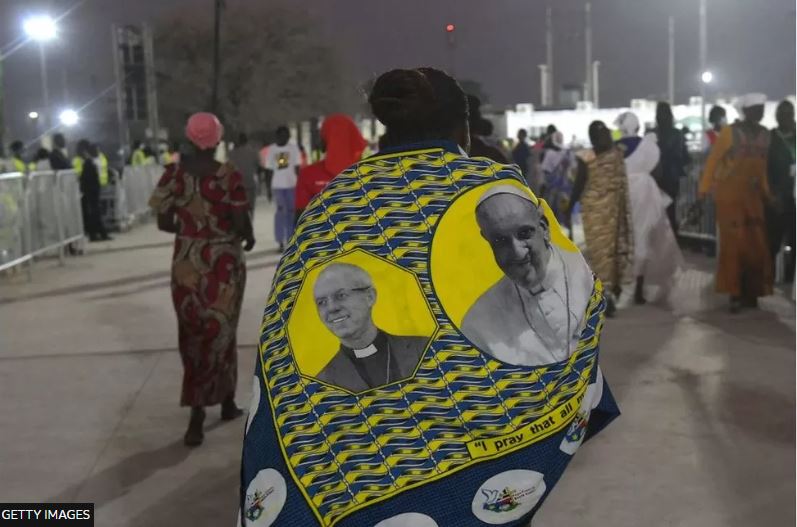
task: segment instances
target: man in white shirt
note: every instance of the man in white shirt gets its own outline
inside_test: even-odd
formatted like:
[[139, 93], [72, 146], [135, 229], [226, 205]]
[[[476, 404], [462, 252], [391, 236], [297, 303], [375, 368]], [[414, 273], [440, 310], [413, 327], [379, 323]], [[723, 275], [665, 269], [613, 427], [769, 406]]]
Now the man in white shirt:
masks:
[[477, 204], [476, 215], [482, 235], [492, 248], [495, 261], [506, 275], [481, 296], [467, 312], [461, 328], [463, 334], [478, 348], [499, 360], [516, 365], [539, 366], [566, 360], [576, 348], [585, 323], [585, 315], [593, 287], [592, 273], [580, 253], [563, 250], [551, 245], [549, 226], [542, 209], [530, 196], [515, 186], [499, 185], [485, 192]]
[[265, 170], [271, 175], [271, 182], [272, 194], [277, 207], [275, 214], [275, 237], [281, 253], [292, 236], [294, 228], [295, 212], [294, 202], [296, 185], [301, 162], [301, 154], [299, 149], [295, 144], [289, 143], [290, 133], [287, 127], [281, 125], [276, 132], [276, 142], [269, 147], [266, 157]]

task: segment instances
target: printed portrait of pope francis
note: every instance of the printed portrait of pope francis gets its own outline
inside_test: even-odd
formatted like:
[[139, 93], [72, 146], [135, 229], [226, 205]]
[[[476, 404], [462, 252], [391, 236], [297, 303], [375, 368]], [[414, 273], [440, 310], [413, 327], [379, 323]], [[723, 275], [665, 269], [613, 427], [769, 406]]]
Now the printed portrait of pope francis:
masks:
[[475, 209], [476, 219], [482, 236], [490, 246], [494, 259], [504, 276], [477, 299], [467, 311], [460, 330], [476, 347], [499, 360], [515, 365], [536, 366], [565, 361], [576, 348], [585, 323], [585, 314], [593, 289], [593, 276], [581, 253], [562, 250], [551, 243], [550, 227], [542, 207], [520, 189], [511, 185], [499, 185], [487, 190], [480, 198]]

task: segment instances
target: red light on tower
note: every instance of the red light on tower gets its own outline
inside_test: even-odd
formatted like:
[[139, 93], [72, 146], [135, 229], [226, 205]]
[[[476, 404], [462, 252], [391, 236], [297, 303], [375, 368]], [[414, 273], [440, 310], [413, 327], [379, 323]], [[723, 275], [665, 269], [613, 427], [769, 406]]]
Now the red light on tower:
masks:
[[446, 27], [446, 32], [450, 33], [454, 32], [455, 28], [455, 25], [453, 24], [448, 24]]

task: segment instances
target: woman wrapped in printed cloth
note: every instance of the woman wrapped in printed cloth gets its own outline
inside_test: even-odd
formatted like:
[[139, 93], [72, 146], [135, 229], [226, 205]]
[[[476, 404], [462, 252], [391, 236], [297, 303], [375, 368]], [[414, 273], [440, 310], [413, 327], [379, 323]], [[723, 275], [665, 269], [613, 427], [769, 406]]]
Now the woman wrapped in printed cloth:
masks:
[[[515, 527], [527, 526], [582, 441], [605, 426], [619, 412], [598, 367], [597, 352], [604, 303], [601, 288], [578, 250], [564, 237], [549, 207], [532, 193], [517, 167], [469, 155], [468, 104], [460, 85], [446, 73], [430, 68], [388, 71], [377, 79], [369, 98], [373, 113], [386, 127], [377, 156], [366, 158], [339, 174], [308, 205], [276, 273], [263, 320], [260, 351], [242, 458], [240, 525], [294, 527], [439, 527], [499, 524]], [[411, 291], [397, 290], [384, 294], [392, 273], [412, 275], [424, 307], [445, 305], [433, 282], [451, 280], [451, 295], [460, 294], [455, 271], [435, 275], [433, 247], [445, 220], [457, 237], [465, 223], [478, 234], [460, 234], [463, 254], [479, 254], [493, 266], [480, 291], [461, 303], [459, 315], [449, 317], [439, 309], [429, 312], [441, 330], [401, 334], [384, 325], [414, 316], [404, 307]], [[515, 444], [521, 429], [535, 432], [516, 446], [485, 457], [476, 438]], [[474, 264], [456, 259], [451, 269]], [[329, 335], [322, 350], [320, 333]], [[330, 350], [323, 364], [316, 357]], [[484, 268], [467, 271], [486, 276]], [[562, 419], [555, 428], [547, 420]]]
[[607, 316], [612, 317], [616, 309], [616, 302], [622, 291], [622, 284], [626, 281], [631, 269], [634, 253], [628, 180], [622, 151], [614, 145], [610, 130], [602, 121], [594, 121], [588, 129], [593, 148], [585, 154], [585, 159], [579, 159], [579, 166], [568, 213], [569, 218], [576, 203], [581, 202], [584, 231], [588, 260], [593, 271], [603, 283], [607, 300]]

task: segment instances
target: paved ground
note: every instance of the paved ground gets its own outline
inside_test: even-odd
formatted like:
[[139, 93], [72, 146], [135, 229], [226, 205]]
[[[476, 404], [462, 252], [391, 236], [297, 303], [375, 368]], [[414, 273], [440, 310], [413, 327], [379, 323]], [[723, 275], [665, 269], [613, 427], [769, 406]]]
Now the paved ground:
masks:
[[[183, 526], [202, 527], [231, 526], [235, 520], [242, 421], [221, 425], [215, 412], [210, 413], [204, 446], [189, 451], [180, 443], [188, 415], [178, 404], [181, 367], [176, 348], [176, 327], [169, 296], [170, 237], [157, 232], [151, 223], [119, 236], [114, 242], [90, 246], [85, 256], [68, 260], [64, 268], [49, 260], [36, 265], [32, 284], [21, 275], [0, 281], [0, 501], [95, 501], [99, 526], [138, 527]], [[607, 325], [603, 345], [603, 369], [623, 410], [623, 417], [581, 450], [539, 516], [534, 527], [593, 526], [610, 527], [665, 526], [714, 527], [793, 526], [795, 522], [795, 340], [793, 304], [780, 297], [768, 299], [761, 310], [730, 317], [721, 301], [710, 293], [706, 262], [691, 258], [690, 269], [681, 276], [673, 298], [679, 309], [649, 306], [624, 311]], [[271, 241], [269, 212], [263, 203], [257, 217], [258, 246], [249, 258], [249, 277], [240, 329], [239, 402], [247, 406], [260, 318], [277, 259]]]

